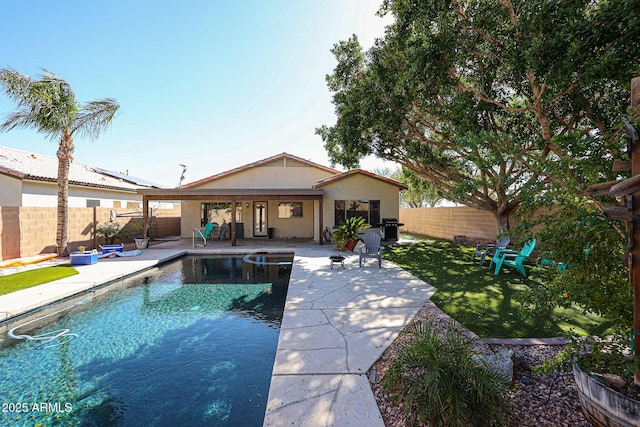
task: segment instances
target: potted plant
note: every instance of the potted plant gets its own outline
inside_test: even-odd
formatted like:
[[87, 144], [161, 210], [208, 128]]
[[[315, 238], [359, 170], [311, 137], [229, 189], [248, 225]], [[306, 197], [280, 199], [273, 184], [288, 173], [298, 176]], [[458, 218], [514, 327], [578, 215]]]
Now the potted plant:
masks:
[[107, 245], [113, 245], [117, 241], [124, 242], [128, 237], [128, 231], [118, 223], [114, 222], [115, 223], [106, 223], [95, 227], [94, 234], [98, 237], [103, 239]]
[[584, 414], [593, 425], [602, 425], [619, 426], [634, 425], [640, 412], [640, 386], [634, 384], [634, 374], [640, 366], [640, 362], [635, 361], [627, 337], [618, 337], [603, 339], [592, 337], [571, 338], [571, 344], [564, 349], [553, 359], [534, 369], [535, 373], [548, 375], [554, 370], [572, 370], [578, 394]]
[[352, 251], [359, 239], [358, 233], [367, 227], [365, 219], [361, 217], [353, 217], [345, 220], [338, 225], [334, 227], [334, 232], [332, 236], [332, 241], [337, 249], [341, 251], [346, 249]]
[[143, 217], [141, 222], [133, 224], [135, 229], [141, 230], [142, 236], [134, 238], [134, 240], [137, 249], [146, 249], [148, 246], [150, 240], [148, 234], [151, 227], [151, 217], [147, 216], [146, 218]]

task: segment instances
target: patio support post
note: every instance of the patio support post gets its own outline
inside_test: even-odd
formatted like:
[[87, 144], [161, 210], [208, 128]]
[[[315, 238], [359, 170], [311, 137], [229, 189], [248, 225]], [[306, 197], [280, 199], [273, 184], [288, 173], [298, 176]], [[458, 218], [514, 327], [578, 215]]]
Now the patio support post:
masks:
[[[149, 224], [148, 209], [148, 207], [149, 199], [147, 195], [143, 195], [142, 206], [142, 224], [144, 228], [144, 225]], [[143, 231], [143, 236], [147, 236], [147, 230], [142, 229], [142, 233]]]
[[323, 246], [323, 198], [319, 198], [319, 224], [318, 222], [319, 230], [319, 244]]
[[236, 236], [236, 198], [232, 196], [231, 201], [231, 231], [230, 229], [231, 237], [231, 243], [232, 247], [237, 245]]

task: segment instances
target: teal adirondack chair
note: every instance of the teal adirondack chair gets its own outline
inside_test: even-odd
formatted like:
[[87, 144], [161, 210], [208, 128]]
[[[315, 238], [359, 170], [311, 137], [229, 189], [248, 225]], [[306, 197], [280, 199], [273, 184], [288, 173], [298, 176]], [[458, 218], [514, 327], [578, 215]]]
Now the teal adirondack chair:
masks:
[[[206, 247], [207, 239], [212, 233], [214, 229], [214, 223], [207, 223], [203, 231], [198, 228], [194, 229], [193, 243], [193, 247]], [[202, 238], [203, 242], [202, 245], [196, 243], [198, 238]]]
[[[547, 266], [557, 267], [558, 273], [562, 273], [569, 268], [568, 264], [564, 262], [558, 262], [552, 259], [547, 256], [543, 256], [541, 259], [540, 266]], [[589, 247], [584, 249], [585, 261], [589, 258], [590, 253], [593, 248]], [[552, 255], [552, 252], [547, 255]]]
[[205, 225], [204, 232], [204, 237], [205, 241], [212, 233], [214, 229], [215, 225], [214, 223], [208, 223]]
[[502, 250], [498, 249], [492, 258], [492, 264], [495, 263], [495, 275], [498, 275], [503, 266], [507, 266], [515, 269], [526, 277], [526, 271], [523, 264], [526, 259], [531, 255], [536, 246], [536, 239], [532, 239], [525, 243], [524, 247], [519, 251], [503, 249]]

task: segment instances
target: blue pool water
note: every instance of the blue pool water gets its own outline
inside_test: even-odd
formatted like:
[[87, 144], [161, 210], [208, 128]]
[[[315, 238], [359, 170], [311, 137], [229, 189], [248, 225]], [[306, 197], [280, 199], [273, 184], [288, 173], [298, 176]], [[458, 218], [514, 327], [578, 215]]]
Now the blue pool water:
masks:
[[[87, 301], [86, 296], [50, 308], [46, 312], [53, 312], [77, 302], [83, 303], [43, 320], [45, 324], [34, 329], [29, 325], [15, 330], [13, 334], [34, 336], [51, 331], [67, 329], [78, 337], [71, 340], [64, 336], [53, 341], [56, 345], [48, 348], [34, 341], [5, 338], [0, 350], [0, 426], [64, 425], [111, 426], [256, 426], [262, 425], [290, 272], [292, 256], [261, 256], [205, 258], [187, 257], [107, 287], [108, 291]], [[29, 319], [8, 326], [12, 328]]]

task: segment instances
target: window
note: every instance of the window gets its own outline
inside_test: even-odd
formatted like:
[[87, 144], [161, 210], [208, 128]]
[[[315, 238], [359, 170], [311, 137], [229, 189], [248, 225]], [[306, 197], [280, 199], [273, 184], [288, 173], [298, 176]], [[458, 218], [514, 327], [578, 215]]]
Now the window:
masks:
[[99, 207], [100, 205], [100, 200], [91, 199], [87, 199], [86, 202], [86, 207]]
[[361, 217], [365, 219], [369, 225], [375, 226], [375, 225], [380, 223], [380, 200], [335, 200], [335, 223], [336, 225], [349, 218], [356, 217]]
[[[214, 222], [218, 224], [227, 223], [231, 223], [232, 221], [231, 215], [232, 209], [231, 203], [223, 203], [217, 202], [215, 203], [201, 203], [200, 207], [201, 225], [203, 227], [209, 222]], [[242, 222], [242, 203], [236, 201], [236, 222]]]
[[280, 202], [278, 205], [278, 218], [303, 218], [303, 202]]

